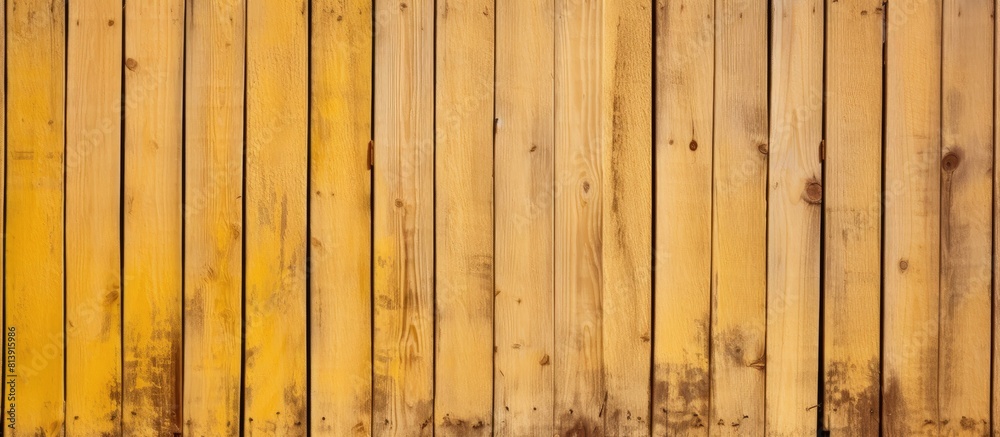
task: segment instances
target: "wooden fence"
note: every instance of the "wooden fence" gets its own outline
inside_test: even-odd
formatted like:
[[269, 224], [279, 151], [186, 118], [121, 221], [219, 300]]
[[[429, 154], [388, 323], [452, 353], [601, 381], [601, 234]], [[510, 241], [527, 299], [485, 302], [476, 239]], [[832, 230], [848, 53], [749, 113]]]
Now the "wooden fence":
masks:
[[814, 436], [1000, 435], [1000, 339], [994, 339], [995, 206], [996, 66], [995, 3], [987, 0], [287, 0], [5, 0], [3, 15], [3, 198], [4, 434], [15, 436], [439, 435], [564, 436]]

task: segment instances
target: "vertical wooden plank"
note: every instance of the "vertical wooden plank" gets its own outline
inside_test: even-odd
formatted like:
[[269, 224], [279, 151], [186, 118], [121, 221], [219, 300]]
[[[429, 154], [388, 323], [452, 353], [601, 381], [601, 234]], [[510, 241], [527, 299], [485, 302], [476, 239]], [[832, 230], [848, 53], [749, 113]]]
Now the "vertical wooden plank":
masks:
[[123, 433], [128, 435], [160, 436], [182, 432], [182, 288], [182, 133], [184, 62], [184, 2], [180, 0], [126, 2], [125, 71], [126, 113], [125, 124], [125, 197], [123, 282], [128, 294], [123, 302], [124, 332], [124, 370]]
[[612, 1], [606, 5], [604, 47], [601, 75], [605, 87], [610, 87], [611, 95], [601, 102], [602, 128], [601, 160], [602, 174], [599, 197], [601, 216], [602, 297], [603, 361], [605, 392], [600, 414], [604, 420], [605, 436], [636, 436], [649, 435], [650, 390], [652, 342], [652, 206], [653, 90], [652, 86], [653, 62], [652, 40], [653, 4], [645, 0]]
[[311, 64], [311, 115], [310, 175], [311, 285], [311, 433], [320, 436], [367, 435], [371, 432], [371, 198], [371, 174], [368, 167], [368, 146], [371, 134], [372, 76], [372, 0], [314, 0], [312, 5]]
[[686, 2], [671, 0], [658, 0], [657, 5], [656, 38], [657, 43], [656, 160], [655, 304], [653, 412], [653, 434], [658, 435], [708, 435], [710, 396], [709, 379], [712, 239], [713, 85], [714, 81], [715, 19], [714, 2]]
[[66, 126], [65, 199], [66, 323], [66, 415], [71, 418], [66, 425], [67, 434], [115, 434], [121, 432], [122, 375], [121, 370], [121, 260], [120, 219], [121, 171], [122, 3], [117, 0], [102, 0], [88, 3], [70, 2], [68, 8]]
[[435, 138], [436, 319], [435, 326], [435, 434], [461, 436], [492, 435], [493, 351], [493, 184], [494, 0], [452, 0], [437, 3], [436, 33]]
[[820, 154], [823, 120], [824, 3], [820, 0], [776, 0], [773, 4], [771, 67], [771, 91], [768, 208], [768, 226], [766, 424], [767, 434], [777, 436], [798, 436], [816, 433], [819, 398], [818, 388], [819, 352], [819, 308], [820, 234], [823, 192]]
[[553, 435], [554, 369], [554, 245], [554, 97], [553, 93], [554, 55], [554, 0], [525, 1], [500, 1], [496, 3], [496, 78], [495, 189], [496, 213], [495, 257], [495, 388], [494, 393], [495, 433], [502, 436]]
[[986, 435], [990, 433], [990, 391], [987, 385], [991, 371], [991, 332], [986, 327], [991, 325], [992, 185], [993, 171], [992, 114], [993, 64], [994, 6], [991, 1], [947, 0], [943, 7], [942, 65], [941, 240], [939, 370], [940, 433], [944, 435]]
[[712, 341], [710, 364], [711, 415], [709, 423], [712, 435], [762, 435], [764, 431], [766, 269], [768, 114], [768, 39], [768, 9], [765, 2], [746, 2], [738, 0], [718, 0], [716, 4], [715, 94], [712, 264]]
[[308, 1], [294, 3], [254, 0], [247, 3], [247, 68], [246, 121], [245, 276], [244, 425], [247, 435], [306, 434], [306, 260], [308, 139]]
[[833, 436], [878, 435], [880, 426], [880, 414], [881, 242], [882, 115], [883, 33], [886, 14], [881, 0], [831, 0], [827, 2], [825, 174], [824, 344], [823, 380], [825, 395], [822, 406], [824, 427]]
[[[993, 247], [992, 264], [993, 278], [993, 304], [994, 312], [1000, 303], [1000, 281], [995, 279], [1000, 277], [1000, 262], [996, 256], [1000, 251], [1000, 239], [995, 238], [1000, 230], [1000, 202], [997, 202], [997, 198], [1000, 193], [1000, 178], [996, 177], [996, 169], [1000, 161], [1000, 154], [997, 149], [1000, 144], [1000, 131], [995, 127], [1000, 125], [1000, 113], [996, 109], [1000, 103], [1000, 57], [994, 55], [994, 87], [993, 91], [994, 113], [993, 159], [994, 167], [993, 194]], [[994, 325], [992, 351], [993, 359], [991, 393], [992, 400], [991, 421], [993, 430], [991, 436], [1000, 435], [1000, 383], [1000, 360], [995, 359], [1000, 355], [1000, 339]], [[1000, 32], [994, 31], [994, 46], [1000, 45]], [[998, 0], [994, 2], [994, 17], [998, 6]]]
[[608, 142], [604, 105], [609, 103], [613, 92], [610, 82], [614, 77], [604, 77], [605, 39], [608, 32], [606, 14], [611, 5], [603, 0], [557, 0], [555, 26], [555, 163], [556, 167], [555, 214], [555, 412], [556, 432], [562, 435], [604, 435], [602, 407], [605, 398], [602, 340], [602, 278], [603, 268], [601, 228], [604, 173], [602, 146]]
[[401, 2], [377, 0], [375, 31], [375, 83], [374, 272], [375, 299], [374, 316], [373, 421], [374, 435], [433, 435], [434, 311], [434, 51], [435, 10], [432, 2]]
[[912, 3], [907, 10], [894, 11], [890, 5], [886, 39], [885, 194], [883, 285], [884, 302], [883, 333], [883, 431], [886, 435], [939, 435], [938, 358], [939, 279], [941, 156], [940, 118], [941, 88], [941, 2]]
[[66, 2], [62, 0], [12, 0], [7, 2], [7, 74], [9, 98], [7, 106], [7, 167], [5, 299], [8, 350], [13, 336], [16, 362], [7, 364], [8, 389], [13, 379], [16, 391], [14, 400], [5, 398], [4, 410], [15, 409], [15, 417], [4, 414], [6, 428], [11, 435], [62, 435], [65, 429], [64, 374], [64, 286], [64, 149], [66, 14]]
[[242, 271], [243, 122], [244, 102], [245, 4], [242, 0], [214, 4], [209, 2], [188, 0], [186, 8], [185, 151], [185, 180], [184, 385], [183, 389], [185, 434], [234, 436], [239, 434], [241, 401]]

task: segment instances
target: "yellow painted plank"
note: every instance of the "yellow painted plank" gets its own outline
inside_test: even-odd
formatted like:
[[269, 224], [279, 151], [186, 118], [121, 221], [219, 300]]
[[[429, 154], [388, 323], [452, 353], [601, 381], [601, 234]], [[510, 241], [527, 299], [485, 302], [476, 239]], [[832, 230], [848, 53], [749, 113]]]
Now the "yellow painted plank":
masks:
[[878, 435], [880, 426], [881, 243], [881, 218], [883, 26], [886, 16], [882, 0], [831, 0], [827, 2], [825, 175], [824, 344], [823, 380], [825, 397], [823, 401], [824, 427], [833, 436]]
[[118, 0], [102, 0], [87, 3], [73, 2], [68, 3], [66, 138], [65, 258], [66, 262], [66, 394], [67, 434], [115, 434], [121, 432], [122, 375], [121, 370], [121, 242], [120, 238], [121, 152], [121, 115], [122, 3]]
[[991, 1], [949, 0], [943, 4], [942, 73], [941, 247], [939, 369], [940, 435], [986, 435], [990, 433], [990, 389], [986, 383], [991, 377], [991, 316], [992, 234], [993, 123], [993, 98], [987, 90], [993, 89], [994, 21], [994, 5]]
[[923, 2], [911, 4], [905, 20], [893, 20], [893, 11], [889, 10], [886, 40], [884, 219], [883, 280], [884, 310], [883, 323], [883, 433], [888, 436], [939, 435], [938, 369], [940, 217], [941, 103], [941, 2]]
[[709, 369], [710, 352], [713, 124], [714, 46], [715, 18], [714, 2], [686, 2], [674, 0], [658, 0], [657, 5], [656, 39], [657, 43], [656, 137], [656, 219], [654, 263], [655, 281], [654, 381], [652, 410], [654, 435], [707, 435], [710, 402]]
[[245, 275], [244, 426], [247, 435], [306, 435], [308, 427], [306, 420], [306, 261], [308, 138], [308, 2], [295, 3], [253, 0], [247, 3], [246, 185], [245, 210]]
[[182, 0], [126, 2], [125, 69], [125, 201], [123, 282], [127, 295], [123, 302], [124, 334], [124, 369], [123, 434], [137, 436], [159, 436], [182, 432], [182, 288], [182, 133], [184, 62], [184, 22], [185, 6]]
[[315, 0], [312, 5], [311, 176], [311, 207], [310, 211], [311, 253], [311, 431], [316, 436], [368, 435], [371, 431], [371, 174], [368, 168], [368, 145], [371, 133], [372, 77], [372, 0]]
[[709, 427], [712, 435], [764, 435], [766, 269], [768, 113], [768, 26], [768, 10], [766, 2], [747, 2], [736, 0], [721, 0], [716, 3], [715, 92], [712, 266], [712, 334], [710, 385], [711, 394]]
[[435, 11], [433, 1], [402, 2], [376, 0], [375, 42], [374, 159], [374, 280], [373, 435], [433, 435], [434, 309], [434, 32]]
[[12, 378], [15, 386], [15, 399], [11, 400], [6, 392], [4, 410], [15, 409], [15, 417], [4, 414], [6, 432], [11, 436], [26, 435], [60, 436], [65, 433], [64, 370], [64, 285], [64, 115], [66, 100], [65, 88], [66, 4], [63, 0], [12, 0], [7, 3], [7, 112], [6, 233], [5, 300], [8, 354], [12, 335], [16, 360], [6, 366], [8, 392]]
[[602, 177], [599, 196], [601, 215], [602, 296], [603, 362], [605, 392], [601, 415], [604, 421], [605, 436], [641, 436], [650, 434], [649, 424], [652, 340], [652, 225], [653, 71], [653, 6], [644, 0], [617, 0], [605, 4], [602, 74], [603, 85], [611, 88], [611, 96], [602, 100], [602, 134], [601, 155]]
[[435, 346], [435, 435], [468, 436], [492, 436], [493, 358], [493, 279], [494, 265], [493, 242], [493, 184], [494, 0], [451, 0], [437, 3], [436, 31], [435, 138], [436, 319]]
[[188, 0], [186, 12], [185, 147], [184, 248], [185, 252], [184, 281], [184, 433], [193, 436], [234, 436], [239, 434], [241, 401], [242, 271], [242, 237], [243, 155], [245, 4], [241, 1], [218, 3]]
[[766, 391], [766, 431], [771, 436], [801, 436], [816, 432], [818, 407], [820, 286], [820, 239], [823, 189], [820, 153], [823, 131], [824, 4], [822, 0], [776, 0], [773, 5], [771, 68], [771, 89], [768, 206], [767, 344]]
[[602, 340], [603, 292], [602, 224], [605, 171], [602, 154], [611, 141], [605, 106], [611, 104], [613, 76], [606, 76], [604, 47], [607, 42], [610, 3], [603, 0], [570, 1], [556, 0], [555, 43], [555, 296], [555, 432], [561, 435], [604, 435], [602, 407], [605, 398]]
[[554, 180], [554, 105], [553, 95], [554, 0], [496, 1], [495, 201], [496, 214], [495, 223], [495, 366], [494, 413], [495, 433], [500, 436], [553, 435], [554, 378], [554, 299], [553, 288], [554, 258], [553, 226], [555, 193]]

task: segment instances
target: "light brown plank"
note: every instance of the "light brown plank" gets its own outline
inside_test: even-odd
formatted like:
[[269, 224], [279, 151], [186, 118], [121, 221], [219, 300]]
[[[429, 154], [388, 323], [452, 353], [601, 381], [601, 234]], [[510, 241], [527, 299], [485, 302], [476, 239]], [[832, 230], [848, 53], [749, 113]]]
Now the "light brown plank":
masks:
[[434, 306], [434, 26], [435, 11], [432, 2], [401, 2], [377, 0], [375, 16], [375, 86], [374, 269], [375, 305], [374, 309], [373, 434], [413, 436], [433, 434]]
[[766, 268], [768, 113], [767, 83], [768, 12], [766, 3], [721, 0], [716, 7], [714, 170], [712, 276], [713, 281], [711, 370], [710, 431], [712, 435], [763, 435], [764, 429]]
[[889, 9], [886, 40], [885, 155], [885, 184], [883, 272], [884, 315], [883, 320], [883, 433], [888, 436], [939, 435], [938, 367], [940, 223], [941, 95], [941, 2], [918, 2], [910, 5], [905, 14]]
[[6, 3], [7, 13], [7, 131], [6, 182], [5, 301], [8, 354], [12, 336], [16, 360], [6, 365], [8, 389], [13, 378], [16, 398], [10, 401], [5, 393], [4, 410], [15, 409], [15, 417], [4, 414], [5, 428], [10, 435], [62, 435], [65, 431], [64, 370], [64, 184], [64, 135], [66, 100], [65, 86], [66, 50], [66, 2], [62, 0], [13, 0]]
[[602, 79], [612, 94], [601, 101], [603, 139], [599, 163], [603, 167], [599, 198], [601, 217], [602, 297], [603, 363], [605, 394], [600, 415], [604, 421], [605, 436], [641, 436], [650, 434], [650, 390], [652, 342], [652, 202], [653, 94], [652, 5], [643, 0], [611, 1], [605, 4]]
[[68, 2], [66, 112], [66, 197], [65, 201], [66, 321], [66, 414], [73, 419], [66, 422], [67, 434], [116, 434], [122, 431], [121, 304], [122, 300], [120, 219], [121, 169], [122, 3], [118, 0], [102, 0], [86, 3]]
[[185, 137], [185, 221], [184, 388], [184, 430], [189, 435], [236, 436], [240, 431], [242, 306], [243, 156], [245, 5], [242, 0], [217, 4], [188, 0], [186, 22]]
[[824, 377], [823, 424], [832, 436], [877, 435], [880, 427], [881, 227], [883, 25], [886, 16], [881, 0], [832, 0], [827, 2], [825, 168], [824, 218], [825, 222], [824, 297]]
[[712, 241], [713, 104], [715, 15], [714, 2], [686, 2], [674, 0], [658, 0], [657, 5], [656, 38], [657, 43], [656, 154], [655, 306], [653, 412], [653, 434], [658, 435], [708, 435], [710, 395], [709, 379]]
[[942, 75], [941, 247], [939, 369], [940, 434], [945, 435], [986, 435], [990, 433], [990, 390], [987, 384], [991, 374], [991, 322], [992, 189], [993, 167], [993, 99], [988, 91], [993, 89], [993, 64], [994, 4], [988, 1], [948, 0], [943, 4]]
[[371, 431], [371, 174], [368, 168], [368, 145], [371, 133], [372, 41], [372, 0], [315, 0], [312, 5], [312, 80], [310, 213], [311, 247], [309, 266], [311, 274], [311, 433], [320, 436], [368, 435]]
[[554, 252], [554, 103], [553, 96], [554, 0], [523, 0], [496, 2], [496, 74], [495, 195], [496, 201], [495, 270], [495, 386], [494, 393], [495, 433], [501, 436], [552, 435], [554, 397]]
[[823, 89], [824, 5], [822, 0], [776, 0], [773, 4], [771, 71], [770, 143], [769, 150], [767, 315], [766, 430], [771, 436], [800, 436], [816, 432], [819, 397], [818, 391], [820, 291], [820, 237], [823, 189], [820, 150], [823, 132]]
[[246, 102], [245, 208], [244, 285], [244, 430], [247, 435], [303, 435], [307, 433], [306, 318], [306, 265], [308, 138], [308, 1], [294, 3], [253, 0], [247, 3]]
[[184, 56], [184, 2], [180, 0], [126, 2], [125, 69], [125, 195], [123, 283], [128, 297], [123, 302], [124, 338], [124, 368], [123, 433], [127, 435], [156, 436], [182, 432], [182, 305], [182, 152]]
[[437, 3], [436, 35], [435, 166], [436, 292], [435, 331], [435, 435], [470, 436], [492, 436], [493, 350], [493, 184], [494, 4], [493, 0], [452, 0]]

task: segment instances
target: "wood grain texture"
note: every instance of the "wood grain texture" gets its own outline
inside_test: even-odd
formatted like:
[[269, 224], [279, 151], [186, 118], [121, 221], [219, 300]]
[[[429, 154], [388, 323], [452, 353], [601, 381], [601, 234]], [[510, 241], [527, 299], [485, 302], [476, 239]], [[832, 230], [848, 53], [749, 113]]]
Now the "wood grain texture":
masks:
[[[6, 324], [9, 336], [13, 330], [16, 357], [13, 368], [7, 365], [7, 386], [13, 379], [16, 389], [15, 400], [5, 399], [6, 411], [13, 402], [16, 415], [12, 428], [5, 428], [10, 435], [63, 435], [65, 431], [64, 369], [64, 160], [66, 38], [66, 2], [62, 0], [12, 0], [7, 3], [7, 126], [6, 187], [5, 296]], [[10, 415], [4, 414], [5, 427], [12, 425]]]
[[606, 74], [605, 62], [609, 60], [605, 48], [615, 46], [608, 41], [611, 3], [603, 0], [556, 0], [555, 9], [555, 240], [555, 431], [560, 435], [604, 435], [603, 410], [605, 396], [603, 336], [603, 285], [602, 228], [605, 173], [602, 154], [610, 141], [610, 119], [604, 107], [611, 104], [613, 77]]
[[123, 434], [139, 436], [159, 436], [182, 432], [183, 330], [182, 321], [183, 299], [181, 284], [182, 276], [182, 192], [184, 64], [184, 2], [180, 0], [161, 0], [145, 2], [128, 2], [125, 6], [126, 33], [125, 38], [125, 185], [123, 285], [128, 294], [123, 303], [124, 337], [124, 367]]
[[601, 77], [613, 91], [607, 100], [602, 100], [602, 136], [601, 153], [602, 179], [598, 185], [603, 192], [599, 194], [601, 217], [602, 296], [603, 364], [605, 392], [602, 408], [605, 436], [642, 436], [650, 433], [652, 326], [652, 202], [653, 94], [652, 5], [642, 0], [608, 2], [604, 17], [606, 30]]
[[247, 435], [303, 435], [307, 434], [306, 315], [306, 265], [308, 137], [308, 0], [295, 3], [252, 0], [247, 3], [246, 102], [246, 145], [244, 287], [245, 292], [244, 393], [244, 428]]
[[554, 243], [553, 239], [555, 190], [554, 181], [554, 0], [523, 0], [496, 2], [496, 52], [495, 217], [495, 321], [494, 394], [495, 434], [502, 436], [553, 435], [554, 377]]
[[712, 233], [713, 94], [715, 55], [715, 17], [714, 2], [690, 3], [672, 0], [658, 0], [657, 5], [656, 34], [656, 162], [655, 299], [653, 414], [653, 433], [659, 436], [670, 435], [707, 436], [710, 399], [709, 374], [711, 299]]
[[992, 95], [984, 91], [993, 89], [993, 64], [994, 4], [988, 1], [948, 0], [943, 4], [942, 75], [941, 247], [939, 369], [940, 434], [945, 435], [988, 435], [990, 431], [990, 390], [985, 383], [991, 376], [991, 333], [983, 327], [991, 325], [992, 279], [992, 214], [993, 144]]
[[118, 0], [102, 0], [88, 3], [68, 2], [66, 110], [65, 212], [66, 312], [66, 415], [71, 418], [66, 424], [66, 434], [116, 434], [122, 431], [121, 303], [122, 299], [120, 205], [121, 186], [122, 48], [122, 3]]
[[825, 242], [823, 378], [825, 396], [822, 407], [824, 428], [833, 436], [877, 435], [880, 429], [881, 235], [881, 218], [883, 28], [886, 16], [881, 0], [827, 1], [825, 172], [824, 208]]
[[373, 433], [379, 435], [433, 435], [434, 363], [434, 104], [434, 6], [432, 2], [396, 2], [377, 0], [375, 15], [375, 64], [382, 66], [375, 71], [375, 87], [374, 268], [374, 292]]
[[242, 292], [243, 214], [243, 154], [245, 19], [245, 3], [241, 0], [216, 4], [189, 0], [186, 4], [185, 157], [184, 238], [185, 262], [184, 297], [184, 432], [193, 436], [234, 436], [240, 433], [241, 383]]
[[941, 153], [941, 2], [916, 3], [897, 19], [890, 9], [886, 38], [885, 157], [884, 182], [885, 186], [883, 272], [884, 315], [883, 320], [883, 433], [887, 436], [939, 435], [938, 365], [939, 361], [939, 294]]
[[768, 225], [766, 429], [770, 436], [800, 436], [815, 432], [819, 399], [818, 391], [820, 292], [820, 237], [823, 189], [820, 150], [823, 133], [823, 87], [824, 5], [822, 0], [777, 0], [773, 5], [771, 68], [771, 90], [768, 207]]
[[712, 259], [712, 336], [710, 389], [711, 393], [709, 426], [711, 435], [760, 435], [764, 434], [767, 223], [768, 125], [768, 8], [764, 3], [721, 0], [716, 5], [714, 172]]
[[492, 436], [493, 350], [493, 199], [494, 15], [494, 0], [450, 0], [437, 3], [436, 34], [435, 162], [436, 296], [435, 327], [435, 435], [468, 436]]
[[372, 80], [372, 0], [315, 0], [312, 5], [311, 70], [310, 219], [311, 325], [311, 433], [320, 436], [367, 435], [371, 432], [371, 322], [371, 174], [368, 168], [368, 146], [371, 134]]

